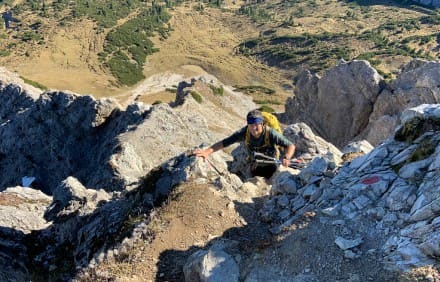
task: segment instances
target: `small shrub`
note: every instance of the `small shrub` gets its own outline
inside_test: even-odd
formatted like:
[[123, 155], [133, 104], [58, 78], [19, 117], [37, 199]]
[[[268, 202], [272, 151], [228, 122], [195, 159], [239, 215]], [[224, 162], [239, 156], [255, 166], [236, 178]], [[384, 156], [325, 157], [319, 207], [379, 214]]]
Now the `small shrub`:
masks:
[[424, 120], [421, 118], [417, 117], [407, 122], [396, 132], [395, 137], [396, 140], [401, 141], [411, 142], [413, 141], [421, 135], [422, 127]]
[[275, 90], [262, 86], [235, 86], [235, 90], [244, 92], [246, 94], [261, 93], [269, 95], [272, 95], [276, 93]]
[[416, 150], [413, 152], [409, 158], [410, 163], [411, 162], [414, 162], [419, 161], [425, 159], [430, 156], [435, 152], [436, 144], [431, 143], [429, 140], [423, 140]]
[[191, 95], [194, 99], [196, 101], [199, 103], [202, 103], [203, 99], [201, 95], [197, 92], [195, 91], [191, 91], [190, 93]]
[[424, 140], [423, 140], [411, 154], [407, 160], [401, 163], [399, 163], [391, 167], [396, 174], [398, 174], [399, 170], [405, 165], [409, 163], [415, 162], [426, 159], [430, 156], [435, 152], [436, 144], [431, 141], [432, 140], [426, 139]]
[[42, 90], [46, 90], [49, 88], [47, 87], [42, 84], [29, 79], [25, 78], [21, 76], [20, 77], [22, 80], [23, 78], [23, 81], [27, 84], [31, 85]]
[[269, 106], [265, 105], [263, 105], [259, 108], [258, 108], [259, 110], [264, 112], [273, 113], [275, 110]]
[[174, 95], [177, 91], [177, 89], [175, 88], [166, 88], [165, 91], [172, 93], [174, 93]]
[[22, 33], [20, 37], [21, 37], [20, 39], [24, 42], [36, 41], [43, 40], [43, 39], [41, 35], [31, 31], [26, 31]]
[[0, 57], [6, 57], [10, 55], [11, 53], [11, 51], [9, 50], [0, 50]]
[[267, 22], [271, 20], [272, 16], [265, 10], [258, 7], [254, 5], [243, 5], [237, 10], [237, 14], [241, 15], [245, 15], [252, 19], [253, 21], [258, 22]]
[[223, 86], [217, 87], [215, 85], [211, 85], [211, 83], [209, 86], [212, 91], [214, 95], [223, 96], [224, 92], [224, 90]]

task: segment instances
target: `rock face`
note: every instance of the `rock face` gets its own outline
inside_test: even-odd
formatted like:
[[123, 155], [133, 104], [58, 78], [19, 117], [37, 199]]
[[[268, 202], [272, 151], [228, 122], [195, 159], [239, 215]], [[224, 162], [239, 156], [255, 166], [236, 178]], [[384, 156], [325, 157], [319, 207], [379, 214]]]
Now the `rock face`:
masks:
[[[246, 112], [256, 106], [250, 99], [226, 90], [222, 97], [213, 93], [210, 85], [203, 78], [180, 84], [175, 104], [148, 105], [140, 103], [130, 104], [124, 110], [115, 100], [105, 99], [97, 100], [90, 96], [80, 96], [73, 93], [53, 91], [39, 93], [36, 89], [27, 86], [17, 77], [5, 71], [0, 73], [1, 124], [0, 129], [0, 192], [1, 205], [3, 212], [1, 234], [3, 247], [0, 255], [5, 271], [2, 280], [9, 281], [16, 274], [18, 281], [29, 280], [26, 264], [37, 266], [48, 272], [60, 267], [55, 263], [61, 256], [66, 265], [82, 267], [94, 262], [95, 256], [108, 247], [111, 242], [110, 238], [117, 238], [124, 223], [133, 210], [148, 215], [155, 201], [169, 193], [170, 189], [190, 177], [188, 158], [183, 158], [182, 153], [205, 142], [214, 142], [243, 125]], [[35, 178], [30, 187], [16, 189], [18, 196], [11, 196], [13, 186], [17, 186], [23, 177]], [[43, 194], [47, 194], [41, 199], [26, 199], [31, 195]], [[18, 253], [16, 260], [9, 260], [9, 253]], [[202, 98], [197, 102], [192, 95], [195, 91]], [[66, 246], [71, 250], [68, 254], [62, 251]], [[49, 275], [46, 279], [59, 279]], [[135, 234], [143, 234], [142, 229]]]
[[412, 107], [427, 103], [440, 103], [440, 87], [439, 83], [440, 71], [440, 62], [427, 62], [418, 60], [414, 60], [407, 65], [402, 71], [398, 78], [382, 91], [378, 97], [373, 110], [370, 116], [368, 125], [359, 136], [367, 140], [374, 145], [387, 138], [392, 133], [394, 129], [399, 123], [399, 117], [403, 110]]
[[[94, 266], [104, 259], [128, 256], [127, 249], [140, 239], [149, 238], [147, 226], [153, 209], [176, 186], [186, 182], [213, 183], [232, 201], [241, 194], [248, 194], [244, 201], [251, 202], [259, 189], [271, 189], [265, 181], [244, 182], [235, 174], [228, 172], [228, 163], [233, 157], [225, 152], [216, 152], [211, 159], [218, 171], [214, 172], [207, 163], [187, 153], [189, 149], [219, 140], [242, 126], [246, 112], [256, 106], [249, 100], [236, 93], [214, 94], [209, 83], [199, 80], [180, 83], [175, 103], [154, 105], [135, 103], [123, 109], [114, 100], [96, 100], [92, 97], [60, 92], [34, 93], [32, 89], [13, 84], [0, 83], [0, 99], [9, 107], [3, 108], [1, 103], [0, 146], [0, 204], [1, 210], [0, 245], [1, 281], [27, 281], [37, 272], [46, 280], [69, 280], [77, 269]], [[308, 166], [300, 171], [289, 169], [280, 170], [273, 179], [271, 194], [260, 210], [261, 219], [272, 225], [271, 232], [280, 235], [306, 213], [318, 213], [324, 220], [338, 222], [354, 232], [332, 239], [348, 259], [357, 259], [365, 253], [364, 244], [374, 242], [377, 255], [391, 270], [406, 271], [415, 266], [438, 264], [440, 196], [438, 191], [440, 168], [440, 107], [436, 104], [417, 107], [404, 112], [399, 127], [392, 136], [374, 149], [361, 141], [347, 148], [364, 155], [344, 163], [337, 148], [317, 135], [304, 123], [289, 124], [284, 134], [298, 145], [297, 156], [309, 159]], [[185, 269], [187, 277], [201, 281], [255, 281], [277, 277], [275, 272], [267, 272], [269, 266], [236, 261], [240, 256], [238, 248], [224, 246], [196, 253]], [[16, 183], [24, 176], [37, 177], [30, 187], [21, 187]], [[363, 70], [369, 66], [364, 63], [357, 62], [339, 68]], [[370, 80], [362, 84], [373, 92], [381, 84]], [[376, 98], [365, 93], [361, 100], [367, 104]], [[304, 280], [319, 276], [305, 272]], [[369, 240], [371, 230], [380, 240]], [[361, 108], [354, 107], [349, 112], [363, 113]], [[292, 281], [291, 277], [280, 277], [279, 281]], [[365, 76], [377, 77], [367, 69]], [[359, 222], [363, 224], [363, 229], [357, 229]]]
[[[103, 123], [115, 109], [116, 102], [109, 100], [96, 101], [90, 96], [80, 96], [71, 93], [51, 92], [46, 92], [36, 97], [35, 93], [30, 92], [18, 85], [13, 84], [5, 85], [1, 84], [0, 93], [0, 99], [5, 100], [0, 110], [2, 122], [0, 129], [0, 165], [2, 169], [2, 175], [0, 183], [0, 191], [9, 186], [18, 185], [17, 180], [25, 176], [32, 176], [36, 178], [34, 185], [38, 185], [41, 190], [48, 193], [61, 181], [69, 175], [73, 175], [83, 180], [90, 179], [95, 170], [93, 166], [99, 165], [99, 156], [92, 153], [98, 153], [97, 147], [105, 145], [105, 140], [100, 140], [98, 132], [103, 127]], [[99, 186], [91, 180], [90, 185]]]
[[[2, 122], [0, 130], [0, 165], [2, 172], [0, 183], [0, 191], [10, 186], [18, 185], [17, 180], [25, 176], [32, 176], [36, 178], [34, 185], [44, 192], [51, 194], [53, 189], [68, 176], [73, 176], [86, 186], [109, 191], [118, 191], [131, 187], [149, 170], [190, 147], [199, 145], [201, 140], [212, 140], [236, 128], [233, 124], [239, 124], [242, 118], [235, 111], [246, 112], [242, 108], [250, 109], [256, 106], [248, 99], [240, 99], [241, 108], [231, 106], [237, 103], [238, 97], [231, 94], [212, 98], [222, 107], [216, 105], [208, 99], [199, 104], [189, 94], [191, 90], [213, 96], [209, 87], [201, 82], [194, 81], [194, 85], [188, 84], [180, 90], [176, 108], [163, 104], [154, 106], [138, 103], [129, 105], [124, 111], [116, 101], [109, 99], [96, 100], [90, 96], [80, 96], [72, 93], [58, 92], [46, 92], [38, 96], [15, 84], [0, 84], [0, 98], [3, 102], [0, 111]], [[217, 133], [208, 135], [208, 118], [210, 126], [218, 127]], [[229, 108], [230, 114], [224, 114], [223, 110]], [[218, 119], [219, 115], [225, 118]]]
[[[438, 264], [440, 231], [438, 223], [440, 207], [439, 203], [440, 171], [439, 163], [440, 151], [440, 105], [424, 105], [404, 111], [401, 123], [394, 136], [364, 156], [359, 157], [339, 168], [335, 177], [329, 175], [330, 165], [317, 166], [309, 171], [304, 170], [292, 179], [295, 193], [279, 193], [266, 203], [262, 212], [266, 220], [274, 222], [273, 232], [278, 233], [290, 225], [306, 211], [318, 210], [334, 219], [343, 217], [346, 227], [358, 221], [371, 221], [370, 232], [388, 238], [381, 249], [387, 267], [396, 271], [407, 271], [413, 267]], [[273, 187], [274, 191], [286, 191], [285, 186], [281, 190], [276, 181]], [[309, 168], [319, 160], [315, 158]], [[350, 236], [359, 237], [358, 233]]]
[[439, 81], [440, 73], [440, 64], [437, 60], [430, 62], [415, 60], [407, 65], [396, 80], [388, 85], [373, 68], [365, 61], [342, 62], [337, 66], [327, 71], [322, 78], [315, 74], [305, 71], [298, 76], [296, 84], [295, 96], [288, 99], [285, 106], [286, 110], [285, 117], [287, 123], [295, 123], [301, 121], [309, 125], [315, 132], [340, 148], [346, 145], [349, 141], [365, 139], [374, 146], [388, 137], [399, 123], [399, 116], [404, 109], [426, 103], [440, 103]]
[[[290, 240], [288, 229], [306, 225], [303, 221], [307, 214], [315, 214], [321, 222], [326, 223], [329, 229], [340, 226], [340, 235], [334, 234], [333, 242], [343, 255], [345, 260], [364, 260], [373, 256], [372, 261], [381, 263], [385, 268], [393, 273], [405, 273], [416, 267], [439, 265], [440, 228], [439, 221], [440, 207], [439, 203], [440, 171], [439, 163], [440, 151], [440, 105], [425, 105], [406, 110], [401, 117], [401, 123], [392, 137], [374, 149], [366, 148], [369, 153], [338, 166], [330, 156], [334, 154], [327, 152], [326, 156], [312, 154], [313, 159], [302, 172], [285, 169], [278, 172], [272, 182], [271, 196], [267, 199], [259, 213], [262, 219], [272, 225], [271, 232]], [[186, 281], [227, 281], [230, 276], [236, 273], [236, 263], [240, 266], [241, 280], [246, 281], [262, 281], [266, 280], [289, 281], [325, 281], [320, 278], [319, 269], [306, 270], [307, 275], [287, 276], [274, 261], [281, 261], [286, 254], [295, 251], [291, 249], [283, 250], [281, 246], [275, 247], [281, 254], [277, 256], [270, 251], [270, 260], [265, 261], [260, 258], [231, 262], [231, 258], [241, 257], [239, 252], [233, 248], [217, 250], [213, 245], [206, 251], [197, 251], [188, 260], [184, 268]], [[358, 281], [374, 280], [373, 272], [368, 271], [357, 277]], [[330, 262], [312, 258], [307, 264], [313, 264], [315, 259], [319, 265], [325, 266]], [[304, 254], [304, 248], [299, 248], [292, 258], [296, 259]], [[431, 272], [426, 278], [431, 277], [434, 281], [440, 277], [439, 272]], [[251, 185], [248, 181], [236, 190], [240, 191]], [[306, 141], [315, 137], [310, 133]], [[358, 150], [357, 146], [351, 146], [353, 150]], [[282, 263], [282, 268], [288, 267]]]
[[285, 106], [287, 119], [288, 123], [292, 123], [303, 122], [310, 126], [316, 133], [337, 146], [343, 146], [355, 136], [359, 134], [364, 127], [368, 124], [368, 120], [373, 108], [376, 99], [383, 87], [383, 80], [379, 74], [373, 69], [367, 61], [354, 61], [350, 62], [342, 62], [335, 67], [325, 72], [322, 78], [307, 71], [302, 72], [298, 77], [296, 83], [295, 96], [287, 100]]

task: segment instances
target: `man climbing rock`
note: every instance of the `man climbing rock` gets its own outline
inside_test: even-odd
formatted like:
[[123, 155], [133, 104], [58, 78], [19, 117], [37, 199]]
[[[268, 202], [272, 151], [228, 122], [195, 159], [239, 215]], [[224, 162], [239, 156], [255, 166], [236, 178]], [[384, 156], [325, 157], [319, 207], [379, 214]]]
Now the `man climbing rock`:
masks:
[[2, 14], [2, 17], [4, 21], [6, 29], [11, 28], [10, 23], [11, 22], [19, 22], [19, 20], [13, 17], [12, 12], [8, 7]]
[[295, 150], [294, 144], [281, 134], [271, 127], [267, 125], [265, 125], [263, 115], [259, 110], [252, 110], [247, 115], [247, 125], [226, 138], [205, 149], [196, 149], [193, 153], [197, 156], [206, 159], [214, 152], [238, 142], [244, 142], [249, 163], [251, 176], [262, 176], [268, 178], [270, 178], [277, 169], [277, 164], [275, 161], [271, 162], [256, 162], [256, 153], [263, 154], [272, 158], [278, 160], [280, 153], [278, 147], [284, 148], [283, 153], [283, 157], [280, 163], [284, 166], [289, 166], [291, 157], [293, 157]]

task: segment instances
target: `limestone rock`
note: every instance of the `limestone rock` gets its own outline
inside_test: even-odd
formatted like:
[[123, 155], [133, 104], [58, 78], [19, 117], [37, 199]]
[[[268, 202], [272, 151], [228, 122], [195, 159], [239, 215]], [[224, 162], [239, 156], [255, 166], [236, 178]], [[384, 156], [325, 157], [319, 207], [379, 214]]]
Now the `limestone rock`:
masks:
[[436, 61], [426, 62], [428, 61], [414, 60], [404, 67], [398, 78], [389, 85], [381, 92], [376, 101], [367, 126], [360, 135], [363, 138], [368, 140], [371, 144], [376, 145], [383, 140], [387, 138], [400, 123], [399, 119], [402, 112], [406, 109], [418, 106], [421, 104], [440, 103], [440, 89], [438, 83], [438, 78], [440, 75], [440, 62]]
[[397, 79], [388, 85], [367, 62], [363, 61], [342, 62], [337, 66], [329, 70], [321, 77], [306, 70], [297, 77], [295, 96], [288, 99], [285, 105], [286, 111], [283, 117], [286, 123], [304, 122], [322, 137], [339, 147], [343, 147], [352, 140], [366, 140], [375, 146], [389, 137], [400, 123], [399, 118], [403, 110], [423, 104], [440, 103], [440, 89], [438, 85], [438, 78], [440, 74], [440, 62], [434, 61], [413, 60], [403, 68], [401, 73]]
[[295, 156], [299, 158], [310, 158], [319, 155], [324, 155], [329, 152], [335, 155], [340, 157], [342, 154], [339, 149], [319, 136], [315, 134], [312, 130], [307, 124], [303, 123], [298, 123], [294, 124], [291, 124], [284, 129], [283, 134], [285, 136], [296, 145]]
[[184, 267], [185, 281], [206, 282], [239, 281], [239, 272], [238, 265], [231, 256], [222, 250], [215, 250], [211, 249], [207, 251], [201, 250], [191, 255]]
[[44, 214], [46, 210], [52, 202], [52, 197], [46, 195], [40, 191], [31, 188], [18, 186], [9, 188], [0, 193], [1, 202], [0, 209], [0, 224], [2, 227], [13, 228], [27, 234], [34, 230], [40, 230], [48, 227], [51, 223], [44, 219]]
[[303, 122], [307, 124], [322, 137], [338, 147], [342, 147], [357, 135], [367, 124], [375, 102], [379, 94], [383, 87], [383, 79], [377, 72], [367, 61], [352, 61], [350, 62], [341, 62], [335, 67], [326, 71], [323, 77], [313, 75], [309, 72], [304, 72], [300, 74], [296, 84], [295, 96], [288, 99], [285, 106], [286, 110], [286, 118], [290, 123]]

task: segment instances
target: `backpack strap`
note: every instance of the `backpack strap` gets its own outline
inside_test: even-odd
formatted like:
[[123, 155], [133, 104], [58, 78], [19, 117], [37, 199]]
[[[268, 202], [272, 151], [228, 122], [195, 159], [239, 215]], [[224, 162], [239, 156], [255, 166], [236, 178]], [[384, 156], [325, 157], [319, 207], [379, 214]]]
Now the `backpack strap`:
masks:
[[[271, 127], [267, 126], [266, 126], [265, 143], [265, 147], [269, 147], [271, 146], [270, 135], [270, 130], [271, 128], [276, 131], [277, 130]], [[280, 156], [280, 146], [275, 144], [273, 146], [275, 150], [275, 154], [274, 157], [278, 159]]]
[[265, 126], [265, 144], [264, 146], [266, 147], [270, 146], [270, 127], [266, 125]]

